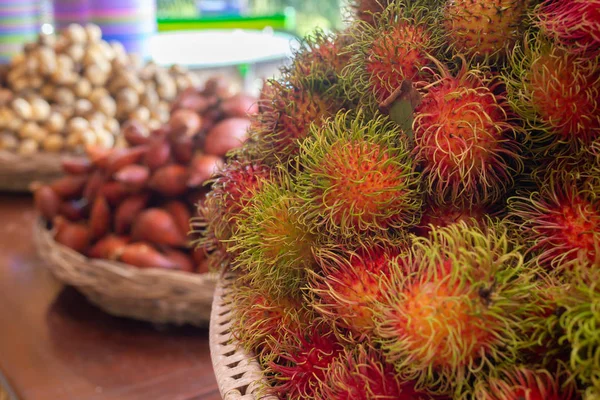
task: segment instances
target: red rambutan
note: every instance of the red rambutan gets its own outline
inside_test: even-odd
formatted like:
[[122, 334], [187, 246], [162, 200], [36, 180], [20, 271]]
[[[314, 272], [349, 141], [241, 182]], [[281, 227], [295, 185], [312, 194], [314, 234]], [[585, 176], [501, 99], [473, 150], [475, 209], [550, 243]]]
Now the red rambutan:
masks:
[[347, 329], [361, 336], [370, 337], [374, 328], [373, 309], [383, 297], [380, 283], [381, 279], [389, 274], [389, 262], [401, 252], [400, 248], [376, 245], [365, 248], [360, 248], [356, 251], [342, 251], [338, 249], [321, 249], [315, 256], [319, 263], [320, 271], [309, 276], [309, 290], [316, 295], [312, 306], [326, 320], [335, 322], [340, 328]]
[[515, 362], [522, 350], [534, 345], [524, 333], [530, 330], [528, 318], [540, 308], [536, 299], [538, 290], [534, 269], [524, 263], [520, 248], [508, 239], [507, 228], [502, 224], [488, 226], [485, 231], [462, 222], [443, 228], [433, 228], [428, 238], [414, 237], [412, 253], [403, 254], [405, 264], [412, 267], [408, 274], [404, 265], [395, 268], [393, 263], [389, 280], [383, 280], [386, 297], [376, 316], [376, 340], [382, 347], [388, 361], [394, 364], [401, 379], [418, 381], [417, 387], [441, 394], [459, 392], [467, 386], [473, 375], [485, 368], [492, 368], [498, 362]]
[[589, 145], [600, 136], [600, 56], [593, 59], [578, 57], [553, 44], [540, 34], [530, 32], [526, 37], [524, 44], [515, 46], [511, 59], [511, 73], [505, 77], [510, 102], [513, 108], [528, 124], [534, 130], [530, 135], [534, 152], [547, 151], [553, 149], [576, 150]]
[[444, 24], [446, 32], [446, 38], [455, 53], [465, 55], [469, 58], [473, 56], [480, 58], [492, 58], [503, 57], [515, 43], [520, 35], [529, 0], [447, 0], [444, 7]]
[[397, 375], [392, 365], [385, 362], [381, 353], [369, 346], [360, 344], [356, 346], [351, 350], [345, 349], [343, 353], [333, 361], [330, 366], [321, 390], [321, 394], [314, 399], [321, 400], [422, 400], [431, 399], [431, 397], [421, 392], [416, 391], [412, 382], [402, 382]]
[[489, 78], [479, 71], [469, 69], [465, 64], [456, 77], [450, 76], [443, 66], [439, 67], [442, 74], [436, 83], [432, 84], [420, 105], [416, 108], [413, 127], [415, 143], [414, 153], [417, 161], [421, 164], [425, 187], [430, 197], [435, 198], [437, 203], [469, 206], [493, 203], [502, 197], [513, 184], [514, 177], [522, 168], [519, 145], [515, 139], [515, 132], [519, 130], [512, 122], [504, 94], [495, 92], [499, 89], [500, 80]]
[[298, 189], [305, 201], [305, 216], [307, 225], [330, 235], [335, 235], [342, 240], [359, 238], [366, 233], [377, 234], [383, 237], [391, 234], [390, 228], [402, 228], [418, 222], [422, 196], [419, 186], [420, 176], [414, 171], [408, 145], [395, 124], [382, 115], [368, 121], [362, 114], [356, 116], [340, 112], [335, 118], [314, 129], [313, 135], [302, 144], [299, 160], [303, 170], [298, 176]]
[[514, 367], [508, 370], [504, 370], [500, 378], [490, 378], [485, 382], [480, 382], [476, 383], [474, 398], [478, 400], [574, 400], [578, 398], [572, 382], [565, 384], [567, 377], [563, 376], [564, 372], [561, 374], [552, 374], [546, 370], [531, 370], [525, 367]]
[[538, 24], [546, 35], [567, 48], [569, 52], [587, 55], [593, 57], [600, 54], [600, 0], [545, 0], [536, 10], [535, 15], [538, 20]]
[[469, 223], [473, 222], [477, 225], [485, 224], [485, 216], [490, 214], [486, 208], [479, 206], [475, 206], [468, 208], [449, 205], [440, 206], [435, 204], [426, 203], [422, 213], [421, 221], [412, 230], [420, 236], [427, 236], [432, 227], [444, 227], [462, 221]]
[[313, 399], [319, 397], [321, 388], [330, 367], [334, 360], [341, 354], [343, 347], [336, 339], [335, 335], [327, 329], [326, 325], [314, 322], [304, 333], [298, 332], [291, 333], [294, 343], [285, 348], [281, 348], [279, 360], [270, 362], [268, 372], [273, 373], [274, 391], [281, 397], [289, 400], [304, 399]]
[[352, 85], [346, 90], [351, 98], [357, 99], [364, 105], [373, 109], [386, 99], [407, 80], [411, 82], [416, 86], [421, 86], [429, 76], [425, 67], [431, 64], [430, 54], [436, 54], [439, 45], [435, 38], [440, 37], [433, 32], [437, 25], [434, 17], [426, 13], [423, 9], [413, 6], [406, 7], [401, 1], [397, 4], [391, 5], [377, 17], [374, 26], [365, 24], [352, 31], [355, 36], [354, 42], [349, 46], [353, 56], [349, 65], [344, 69], [343, 74]]
[[570, 175], [563, 174], [561, 179], [547, 181], [541, 186], [539, 191], [531, 193], [529, 197], [514, 197], [509, 199], [508, 204], [510, 217], [516, 219], [524, 240], [528, 243], [529, 252], [535, 256], [539, 264], [549, 269], [564, 269], [573, 261], [579, 258], [588, 259], [591, 263], [600, 258], [600, 198], [598, 194], [581, 185]]

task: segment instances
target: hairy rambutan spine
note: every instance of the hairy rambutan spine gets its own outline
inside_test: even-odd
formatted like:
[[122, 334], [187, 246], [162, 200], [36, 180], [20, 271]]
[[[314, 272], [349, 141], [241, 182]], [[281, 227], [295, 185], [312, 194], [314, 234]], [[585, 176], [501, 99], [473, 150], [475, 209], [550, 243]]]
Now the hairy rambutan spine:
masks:
[[594, 57], [600, 54], [600, 0], [544, 0], [536, 9], [534, 13], [537, 24], [547, 36], [559, 43], [573, 53]]
[[[524, 261], [520, 248], [508, 238], [508, 228], [502, 224], [491, 224], [484, 231], [461, 222], [444, 228], [433, 229], [428, 238], [414, 237], [412, 252], [404, 256], [405, 260], [395, 270], [393, 265], [389, 279], [383, 280], [385, 299], [376, 318], [376, 340], [382, 347], [389, 363], [393, 363], [401, 379], [418, 381], [417, 387], [441, 394], [462, 391], [474, 375], [501, 362], [514, 363], [519, 357], [520, 351], [533, 345], [526, 333], [532, 330], [527, 319], [542, 308], [537, 300], [539, 289], [534, 269]], [[412, 266], [407, 273], [406, 265]]]
[[532, 130], [529, 136], [534, 151], [548, 153], [553, 150], [572, 151], [588, 146], [600, 136], [600, 60], [600, 56], [590, 59], [571, 54], [547, 40], [542, 34], [530, 31], [526, 34], [524, 42], [515, 46], [510, 59], [510, 67], [505, 75], [509, 101], [512, 107], [527, 123]]
[[441, 45], [437, 31], [436, 15], [427, 8], [420, 5], [413, 5], [403, 1], [391, 3], [382, 13], [377, 15], [373, 25], [358, 20], [349, 33], [355, 37], [349, 48], [353, 55], [348, 66], [342, 71], [345, 81], [352, 83], [346, 87], [347, 95], [367, 109], [374, 110], [407, 80], [417, 87], [423, 86], [424, 82], [429, 79], [428, 71], [423, 68], [431, 64], [430, 55], [436, 55]]
[[500, 199], [513, 184], [514, 178], [523, 168], [520, 146], [515, 135], [520, 131], [514, 122], [498, 79], [489, 77], [482, 71], [470, 69], [463, 59], [463, 67], [456, 77], [450, 75], [445, 66], [439, 64], [437, 81], [430, 85], [421, 103], [415, 110], [413, 127], [415, 143], [413, 153], [421, 166], [425, 188], [430, 198], [435, 199], [437, 204], [449, 204], [469, 207], [490, 204]]
[[520, 366], [502, 370], [500, 377], [494, 378], [490, 378], [485, 381], [481, 381], [476, 384], [474, 392], [474, 398], [478, 400], [573, 400], [577, 399], [576, 391], [572, 381], [568, 382], [568, 374], [564, 371], [555, 372], [554, 374], [545, 369], [535, 370], [530, 369], [524, 366]]
[[359, 239], [367, 235], [386, 237], [391, 234], [390, 230], [410, 226], [418, 221], [421, 204], [420, 176], [414, 170], [406, 138], [392, 121], [381, 115], [369, 120], [360, 111], [355, 115], [348, 112], [341, 112], [320, 126], [313, 126], [313, 135], [302, 143], [299, 159], [301, 171], [298, 175], [298, 190], [304, 200], [304, 219], [313, 231], [336, 236], [343, 241]]
[[254, 195], [251, 203], [246, 207], [245, 218], [237, 220], [237, 229], [232, 234], [228, 251], [236, 255], [231, 264], [234, 270], [242, 270], [252, 286], [257, 287], [262, 293], [269, 293], [272, 297], [301, 296], [300, 288], [306, 285], [306, 270], [313, 268], [315, 261], [312, 253], [316, 238], [301, 221], [301, 210], [302, 202], [295, 190], [290, 176], [285, 172], [281, 171], [275, 180], [264, 183]]

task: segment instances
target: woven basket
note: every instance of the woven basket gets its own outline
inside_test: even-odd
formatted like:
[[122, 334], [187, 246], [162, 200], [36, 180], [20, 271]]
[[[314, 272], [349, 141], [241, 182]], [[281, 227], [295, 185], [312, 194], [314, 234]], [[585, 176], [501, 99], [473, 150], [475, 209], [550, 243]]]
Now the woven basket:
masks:
[[34, 156], [22, 156], [9, 152], [0, 150], [0, 190], [4, 191], [21, 192], [26, 192], [30, 190], [30, 184], [37, 181], [45, 183], [50, 182], [63, 175], [61, 164], [61, 160], [65, 154], [49, 153], [38, 153]]
[[226, 274], [219, 279], [215, 290], [210, 321], [209, 343], [214, 371], [222, 398], [226, 400], [253, 400], [257, 399], [272, 400], [277, 400], [277, 397], [266, 395], [258, 395], [266, 385], [261, 367], [251, 354], [244, 351], [236, 342], [231, 333], [232, 315], [231, 288], [234, 278], [234, 274]]
[[39, 254], [51, 271], [58, 279], [82, 292], [91, 302], [112, 315], [132, 318], [157, 323], [170, 323], [178, 325], [189, 324], [197, 326], [206, 326], [209, 320], [213, 293], [217, 277], [214, 273], [196, 274], [158, 269], [142, 269], [119, 262], [88, 258], [73, 250], [54, 241], [52, 230], [47, 229], [45, 221], [39, 217], [34, 228], [34, 237]]

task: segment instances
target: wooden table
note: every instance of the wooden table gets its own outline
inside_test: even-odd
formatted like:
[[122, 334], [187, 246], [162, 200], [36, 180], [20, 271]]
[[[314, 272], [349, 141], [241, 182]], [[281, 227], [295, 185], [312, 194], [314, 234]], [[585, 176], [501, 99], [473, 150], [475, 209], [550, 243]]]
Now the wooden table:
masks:
[[220, 399], [210, 359], [207, 329], [156, 327], [150, 324], [112, 317], [93, 307], [74, 289], [64, 287], [51, 276], [35, 253], [31, 238], [33, 217], [32, 201], [29, 196], [0, 194], [0, 369], [22, 400], [122, 400], [187, 400], [191, 399], [214, 400]]

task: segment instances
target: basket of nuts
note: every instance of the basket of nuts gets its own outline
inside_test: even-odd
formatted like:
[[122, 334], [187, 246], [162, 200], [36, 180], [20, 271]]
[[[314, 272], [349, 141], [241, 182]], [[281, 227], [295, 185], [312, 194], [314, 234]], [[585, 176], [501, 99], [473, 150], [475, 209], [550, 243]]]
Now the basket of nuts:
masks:
[[60, 160], [67, 154], [82, 154], [85, 147], [90, 145], [108, 148], [128, 146], [128, 142], [119, 136], [120, 125], [132, 119], [151, 129], [156, 129], [169, 119], [170, 104], [184, 89], [197, 85], [197, 77], [179, 66], [166, 69], [151, 63], [144, 64], [134, 55], [127, 54], [121, 44], [103, 42], [100, 27], [92, 24], [84, 26], [73, 24], [58, 35], [40, 34], [36, 42], [25, 44], [23, 52], [15, 56], [1, 74], [0, 105], [0, 190], [27, 191], [32, 181], [47, 182], [62, 175]]
[[78, 289], [94, 303], [111, 314], [160, 323], [205, 325], [209, 319], [213, 291], [216, 277], [208, 271], [208, 261], [204, 250], [195, 250], [192, 244], [196, 238], [189, 227], [197, 205], [208, 190], [206, 183], [224, 162], [226, 153], [244, 143], [250, 122], [245, 111], [253, 111], [255, 99], [244, 94], [233, 94], [220, 79], [208, 80], [202, 90], [186, 90], [175, 101], [169, 122], [158, 129], [151, 130], [136, 122], [129, 122], [123, 128], [122, 134], [130, 147], [113, 149], [87, 147], [86, 156], [62, 161], [66, 176], [47, 184], [40, 184], [35, 188], [34, 201], [40, 216], [34, 228], [38, 253], [58, 279]]

